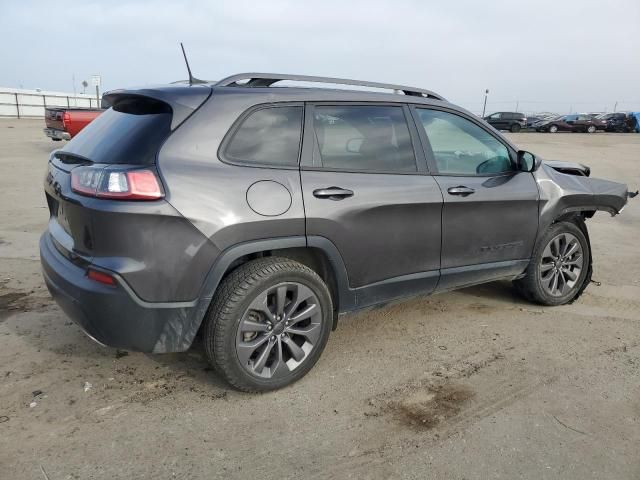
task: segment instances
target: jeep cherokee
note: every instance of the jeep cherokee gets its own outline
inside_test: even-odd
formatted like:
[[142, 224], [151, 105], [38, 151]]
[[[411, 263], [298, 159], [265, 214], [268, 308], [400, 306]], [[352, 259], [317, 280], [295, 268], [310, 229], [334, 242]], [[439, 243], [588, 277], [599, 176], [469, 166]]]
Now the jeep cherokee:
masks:
[[[575, 300], [590, 281], [592, 268], [589, 238], [585, 223], [598, 209], [617, 215], [627, 202], [627, 185], [590, 178], [587, 166], [563, 162], [546, 162], [519, 148], [482, 120], [430, 91], [403, 86], [329, 78], [252, 73], [232, 76], [218, 82], [111, 91], [105, 95], [112, 106], [61, 149], [51, 153], [44, 187], [50, 213], [48, 228], [41, 238], [40, 249], [45, 281], [57, 304], [95, 340], [114, 347], [153, 353], [186, 351], [200, 331], [209, 360], [230, 384], [244, 391], [263, 391], [284, 387], [305, 375], [317, 361], [340, 314], [410, 296], [441, 292], [499, 279], [511, 279], [526, 299], [546, 305], [561, 305]], [[281, 81], [365, 86], [378, 91], [299, 87], [274, 87]]]

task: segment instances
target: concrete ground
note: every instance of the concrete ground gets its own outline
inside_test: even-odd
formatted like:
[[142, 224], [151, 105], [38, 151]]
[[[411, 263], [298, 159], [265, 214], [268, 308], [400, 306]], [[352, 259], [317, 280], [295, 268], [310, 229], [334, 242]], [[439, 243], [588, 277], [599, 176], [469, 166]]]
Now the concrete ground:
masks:
[[[333, 334], [319, 363], [302, 381], [281, 391], [260, 395], [241, 394], [228, 388], [208, 367], [200, 344], [187, 353], [154, 356], [121, 352], [92, 343], [50, 300], [40, 274], [37, 244], [48, 218], [42, 187], [48, 153], [57, 146], [43, 136], [42, 121], [0, 120], [0, 479], [262, 478], [571, 479], [640, 479], [640, 197], [615, 219], [601, 212], [588, 222], [595, 260], [594, 277], [601, 285], [592, 284], [576, 304], [549, 309], [527, 303], [515, 295], [509, 284], [500, 282], [407, 302], [347, 317]], [[524, 133], [511, 136], [520, 145], [546, 158], [587, 162], [595, 175], [640, 186], [640, 134], [546, 134]]]

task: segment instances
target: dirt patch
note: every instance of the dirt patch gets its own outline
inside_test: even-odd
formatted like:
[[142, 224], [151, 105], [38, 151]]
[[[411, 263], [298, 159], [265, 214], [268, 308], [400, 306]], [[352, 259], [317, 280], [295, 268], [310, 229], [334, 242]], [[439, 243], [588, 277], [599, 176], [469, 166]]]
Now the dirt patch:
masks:
[[0, 320], [1, 320], [9, 316], [11, 312], [17, 310], [24, 311], [24, 307], [23, 302], [24, 298], [28, 296], [28, 293], [20, 292], [11, 292], [7, 293], [0, 294]]
[[390, 404], [390, 408], [400, 422], [413, 428], [426, 429], [431, 429], [459, 413], [464, 405], [474, 396], [474, 392], [468, 387], [463, 385], [447, 384], [439, 386], [433, 386], [414, 391], [402, 400]]

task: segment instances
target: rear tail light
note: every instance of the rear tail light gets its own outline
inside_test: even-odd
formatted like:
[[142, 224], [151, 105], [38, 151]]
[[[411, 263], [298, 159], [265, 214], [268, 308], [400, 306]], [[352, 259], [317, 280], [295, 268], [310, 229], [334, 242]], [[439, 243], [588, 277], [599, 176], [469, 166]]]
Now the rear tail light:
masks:
[[157, 176], [153, 170], [147, 169], [125, 170], [115, 170], [91, 167], [77, 167], [71, 171], [71, 182], [73, 191], [80, 194], [99, 198], [125, 200], [154, 200], [162, 198], [164, 195]]
[[106, 273], [88, 268], [87, 273], [87, 277], [92, 280], [106, 285], [114, 286], [116, 285], [116, 281], [114, 277]]
[[66, 131], [67, 127], [67, 126], [70, 121], [70, 116], [69, 112], [64, 112], [62, 118], [63, 127]]

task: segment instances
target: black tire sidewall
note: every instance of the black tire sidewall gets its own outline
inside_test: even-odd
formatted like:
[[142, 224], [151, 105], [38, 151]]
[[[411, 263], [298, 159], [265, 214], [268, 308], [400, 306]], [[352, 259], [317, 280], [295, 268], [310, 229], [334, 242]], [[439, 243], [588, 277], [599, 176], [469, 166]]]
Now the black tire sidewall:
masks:
[[[530, 274], [534, 276], [531, 279], [535, 290], [534, 295], [540, 302], [546, 305], [562, 305], [571, 302], [580, 291], [583, 284], [588, 274], [590, 255], [589, 243], [581, 229], [573, 223], [567, 222], [561, 222], [553, 224], [541, 238], [536, 248], [534, 256], [530, 265], [532, 268]], [[546, 292], [541, 282], [540, 275], [541, 258], [545, 248], [552, 238], [562, 233], [569, 233], [575, 236], [578, 240], [582, 248], [582, 252], [584, 260], [580, 275], [574, 287], [566, 295], [559, 297], [553, 296]]]
[[[252, 283], [248, 289], [242, 290], [236, 287], [233, 296], [236, 300], [227, 301], [223, 308], [224, 314], [215, 319], [210, 319], [216, 326], [212, 331], [207, 330], [206, 335], [215, 335], [215, 339], [205, 339], [213, 341], [213, 361], [217, 370], [224, 374], [232, 384], [244, 390], [251, 391], [264, 391], [278, 389], [295, 382], [305, 375], [317, 362], [325, 347], [332, 328], [333, 316], [333, 308], [330, 293], [323, 281], [310, 269], [290, 260], [284, 259], [286, 264], [294, 264], [303, 268], [285, 269], [270, 273], [258, 281]], [[237, 330], [243, 315], [255, 297], [268, 288], [284, 282], [294, 282], [302, 284], [311, 289], [319, 300], [322, 310], [322, 319], [320, 339], [302, 365], [286, 376], [278, 379], [269, 379], [261, 378], [251, 374], [241, 365], [236, 352], [236, 340]], [[218, 364], [219, 357], [227, 359], [224, 365]]]

